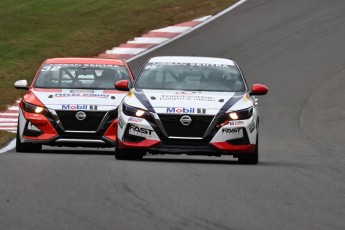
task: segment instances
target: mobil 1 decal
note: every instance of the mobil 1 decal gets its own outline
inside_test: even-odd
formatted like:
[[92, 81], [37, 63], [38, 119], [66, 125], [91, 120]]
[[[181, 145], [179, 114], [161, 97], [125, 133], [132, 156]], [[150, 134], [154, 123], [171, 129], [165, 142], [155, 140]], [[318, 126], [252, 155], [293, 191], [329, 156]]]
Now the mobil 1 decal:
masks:
[[86, 105], [76, 104], [72, 105], [66, 104], [67, 105], [62, 105], [61, 108], [63, 110], [96, 110], [98, 109], [97, 105]]
[[202, 108], [194, 108], [178, 107], [169, 107], [166, 109], [166, 113], [170, 113], [187, 114], [206, 114], [206, 109]]

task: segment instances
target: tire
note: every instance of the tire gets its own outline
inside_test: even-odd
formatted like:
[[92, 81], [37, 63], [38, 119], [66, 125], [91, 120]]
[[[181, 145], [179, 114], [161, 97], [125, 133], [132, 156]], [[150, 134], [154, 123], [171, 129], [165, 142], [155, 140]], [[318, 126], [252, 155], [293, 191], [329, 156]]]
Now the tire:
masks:
[[118, 146], [118, 140], [116, 140], [115, 149], [115, 159], [118, 160], [138, 160], [142, 159], [145, 154], [145, 152], [140, 150], [134, 150], [124, 149], [120, 149]]
[[257, 134], [256, 143], [255, 152], [244, 156], [239, 156], [238, 158], [238, 162], [239, 164], [256, 165], [258, 163], [259, 157], [259, 147], [258, 136]]
[[19, 131], [17, 128], [16, 145], [16, 152], [36, 152], [41, 150], [42, 148], [42, 144], [23, 143], [20, 142]]

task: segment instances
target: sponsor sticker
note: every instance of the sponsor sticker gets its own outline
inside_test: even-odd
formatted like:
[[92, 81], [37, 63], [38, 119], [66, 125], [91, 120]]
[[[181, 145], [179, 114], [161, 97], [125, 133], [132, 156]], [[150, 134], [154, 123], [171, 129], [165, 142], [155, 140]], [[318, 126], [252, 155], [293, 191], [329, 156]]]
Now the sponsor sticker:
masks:
[[230, 121], [229, 124], [232, 125], [243, 125], [244, 123], [244, 121]]
[[168, 107], [166, 110], [167, 113], [171, 113], [188, 114], [204, 114], [206, 113], [206, 109], [202, 108], [192, 108], [176, 107]]
[[109, 96], [110, 95], [103, 94], [87, 93], [61, 93], [59, 94], [55, 94], [55, 97], [89, 97], [104, 98], [108, 98]]
[[144, 120], [142, 118], [132, 117], [131, 116], [128, 120], [128, 121], [135, 122], [141, 122]]
[[202, 93], [199, 91], [185, 91], [181, 92], [175, 92], [175, 94], [182, 95], [190, 95], [198, 93]]
[[102, 64], [48, 64], [50, 65], [46, 65], [40, 70], [43, 71], [58, 71], [63, 67], [119, 67], [118, 65]]
[[153, 131], [153, 130], [148, 129], [140, 127], [130, 124], [129, 125], [129, 134], [142, 137], [149, 138], [150, 138]]
[[243, 129], [241, 128], [225, 128], [222, 130], [222, 134], [225, 135], [231, 135], [237, 137], [235, 138], [239, 138], [243, 137]]
[[97, 105], [62, 105], [62, 110], [97, 110]]
[[156, 68], [156, 66], [180, 66], [197, 67], [223, 67], [228, 68], [232, 67], [232, 66], [224, 64], [220, 64], [206, 63], [188, 63], [170, 62], [150, 62], [145, 68], [145, 69]]
[[251, 134], [255, 129], [255, 125], [254, 118], [250, 124], [249, 124], [248, 128]]
[[189, 95], [183, 94], [176, 94], [172, 95], [161, 95], [161, 98], [160, 96], [159, 100], [168, 101], [172, 101], [176, 100], [181, 101], [206, 101], [211, 102], [216, 101], [215, 97], [209, 96], [197, 95], [193, 94]]
[[94, 90], [70, 90], [70, 93], [94, 93]]

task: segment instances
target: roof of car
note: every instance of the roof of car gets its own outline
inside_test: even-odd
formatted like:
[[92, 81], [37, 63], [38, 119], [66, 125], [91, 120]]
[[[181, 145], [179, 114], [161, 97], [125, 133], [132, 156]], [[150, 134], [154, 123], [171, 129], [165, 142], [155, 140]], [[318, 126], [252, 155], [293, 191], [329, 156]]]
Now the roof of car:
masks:
[[230, 65], [234, 66], [236, 64], [232, 60], [224, 58], [205, 57], [189, 56], [156, 56], [158, 57], [154, 57], [149, 60], [149, 63], [158, 62], [178, 63], [191, 63], [210, 64], [217, 64]]
[[48, 59], [44, 62], [47, 64], [103, 64], [120, 65], [124, 65], [124, 61], [120, 60], [112, 59], [91, 58], [50, 58], [52, 59]]

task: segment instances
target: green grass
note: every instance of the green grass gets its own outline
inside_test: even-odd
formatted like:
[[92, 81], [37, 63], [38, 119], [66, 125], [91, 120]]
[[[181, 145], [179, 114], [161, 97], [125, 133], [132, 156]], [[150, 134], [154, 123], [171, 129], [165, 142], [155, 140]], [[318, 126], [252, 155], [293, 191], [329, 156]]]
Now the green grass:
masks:
[[14, 81], [21, 79], [31, 80], [42, 62], [47, 58], [55, 57], [78, 56], [86, 57], [95, 56], [100, 53], [147, 31], [193, 19], [218, 12], [232, 4], [236, 0], [152, 0], [148, 1], [140, 0], [34, 0], [1, 0], [0, 5], [0, 87], [0, 110], [4, 110], [7, 104], [12, 103], [24, 93], [13, 88]]
[[7, 144], [8, 142], [14, 138], [15, 138], [16, 134], [0, 130], [0, 148]]

